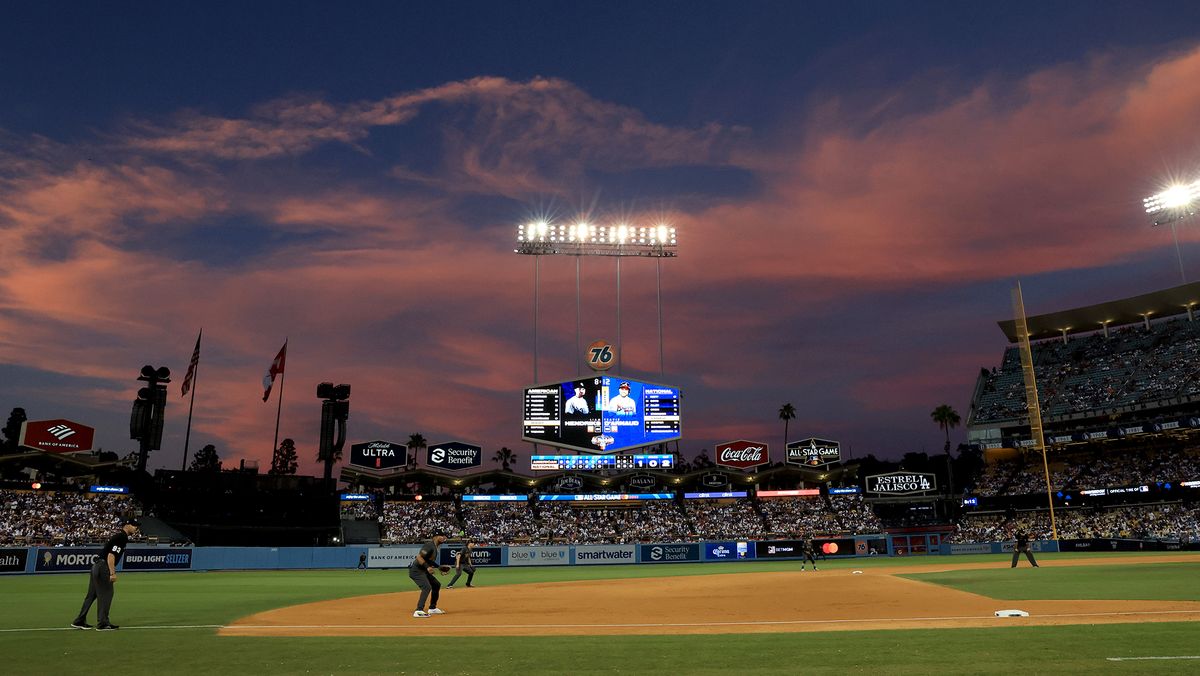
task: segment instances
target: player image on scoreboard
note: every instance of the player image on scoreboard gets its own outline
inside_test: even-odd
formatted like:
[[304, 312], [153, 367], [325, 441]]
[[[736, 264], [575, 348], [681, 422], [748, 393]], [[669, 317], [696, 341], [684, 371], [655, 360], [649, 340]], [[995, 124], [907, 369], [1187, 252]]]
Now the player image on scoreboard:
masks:
[[563, 403], [561, 416], [560, 439], [566, 444], [577, 447], [592, 447], [590, 440], [602, 431], [602, 410], [600, 404], [600, 383], [598, 378], [588, 378], [568, 382], [561, 385], [563, 393], [560, 399]]

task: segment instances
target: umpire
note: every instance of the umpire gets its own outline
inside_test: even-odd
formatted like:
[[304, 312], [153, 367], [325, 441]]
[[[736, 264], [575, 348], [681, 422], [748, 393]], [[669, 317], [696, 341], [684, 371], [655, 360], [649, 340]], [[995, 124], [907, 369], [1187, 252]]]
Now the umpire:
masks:
[[472, 542], [466, 541], [458, 552], [456, 559], [456, 573], [447, 586], [447, 589], [452, 589], [464, 571], [467, 573], [467, 581], [465, 586], [469, 588], [473, 587], [472, 583], [475, 570], [471, 554], [474, 546]]
[[116, 569], [127, 547], [129, 536], [136, 534], [140, 527], [140, 523], [137, 519], [129, 518], [124, 521], [121, 530], [115, 533], [107, 542], [90, 570], [88, 591], [79, 614], [70, 626], [84, 631], [93, 627], [86, 622], [88, 613], [94, 601], [99, 600], [97, 616], [98, 620], [96, 631], [115, 631], [120, 627], [111, 623], [109, 614], [114, 594], [114, 585], [117, 580]]
[[1029, 543], [1029, 536], [1026, 531], [1021, 530], [1016, 533], [1016, 542], [1012, 559], [1011, 568], [1017, 567], [1020, 555], [1023, 552], [1026, 556], [1033, 567], [1039, 567], [1032, 553]]
[[[435, 614], [444, 614], [443, 610], [437, 608], [441, 585], [434, 575], [440, 569], [437, 563], [439, 546], [447, 540], [446, 529], [434, 530], [433, 538], [422, 546], [409, 568], [409, 576], [421, 591], [416, 609], [413, 614], [413, 618], [427, 618]], [[424, 606], [428, 598], [429, 608], [427, 613]], [[444, 571], [450, 570], [447, 565]]]

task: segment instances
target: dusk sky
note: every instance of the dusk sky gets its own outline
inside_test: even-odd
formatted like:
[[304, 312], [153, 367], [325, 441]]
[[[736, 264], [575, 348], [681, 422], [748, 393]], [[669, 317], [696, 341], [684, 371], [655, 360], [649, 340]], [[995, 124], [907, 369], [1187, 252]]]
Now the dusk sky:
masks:
[[[349, 440], [456, 439], [516, 451], [525, 465], [532, 447], [520, 441], [520, 391], [532, 381], [533, 261], [513, 253], [516, 225], [543, 214], [568, 224], [584, 213], [595, 223], [670, 221], [679, 231], [679, 258], [663, 261], [665, 373], [659, 378], [654, 262], [623, 261], [621, 291], [624, 375], [683, 387], [684, 455], [733, 439], [762, 439], [781, 458], [783, 402], [797, 407], [789, 436], [837, 438], [857, 456], [941, 450], [942, 435], [928, 413], [945, 402], [965, 416], [979, 367], [998, 366], [1006, 342], [995, 321], [1011, 317], [1010, 287], [1020, 278], [1030, 314], [1157, 290], [1181, 283], [1170, 229], [1149, 227], [1140, 202], [1173, 179], [1200, 175], [1200, 2], [884, 2], [826, 3], [371, 3], [9, 3], [0, 13], [0, 416], [23, 406], [31, 419], [69, 418], [97, 427], [97, 445], [124, 455], [138, 369], [148, 363], [173, 369], [163, 449], [151, 455], [150, 468], [180, 466], [188, 404], [178, 390], [200, 328], [204, 334], [190, 448], [214, 443], [227, 466], [245, 457], [269, 466], [278, 390], [263, 404], [261, 377], [286, 338], [289, 346], [280, 436], [296, 439], [304, 473], [315, 473], [320, 380], [352, 384]], [[574, 259], [542, 259], [539, 378], [548, 381], [576, 375]], [[583, 260], [583, 342], [616, 338], [614, 261]], [[1189, 281], [1200, 278], [1200, 231], [1186, 223], [1179, 231]]]

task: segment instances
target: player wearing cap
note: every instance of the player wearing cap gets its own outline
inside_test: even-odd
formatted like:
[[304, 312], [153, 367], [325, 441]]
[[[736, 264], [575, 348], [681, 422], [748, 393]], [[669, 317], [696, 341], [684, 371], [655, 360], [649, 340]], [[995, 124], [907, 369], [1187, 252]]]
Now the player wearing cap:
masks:
[[574, 387], [575, 395], [566, 402], [564, 410], [565, 414], [588, 414], [590, 411], [586, 397], [586, 387], [584, 383], [576, 383]]
[[815, 542], [810, 538], [805, 538], [803, 542], [803, 553], [804, 557], [801, 570], [805, 571], [805, 565], [810, 561], [812, 562], [813, 570], [817, 571], [816, 551]]
[[[426, 618], [436, 614], [444, 614], [443, 610], [437, 608], [441, 585], [434, 575], [439, 569], [437, 563], [439, 546], [446, 541], [447, 537], [444, 529], [435, 531], [432, 539], [423, 545], [409, 568], [409, 576], [421, 591], [416, 609], [413, 614], [414, 618]], [[427, 599], [429, 600], [429, 609], [426, 613], [425, 606]], [[447, 565], [441, 572], [448, 572], [449, 568]]]
[[636, 405], [634, 400], [629, 396], [630, 390], [630, 384], [627, 382], [622, 382], [619, 386], [619, 395], [609, 400], [608, 411], [620, 415], [631, 415], [636, 413]]
[[114, 585], [117, 580], [116, 568], [126, 549], [129, 536], [136, 534], [140, 527], [140, 521], [131, 518], [125, 520], [120, 531], [116, 532], [107, 542], [90, 571], [88, 591], [79, 614], [70, 626], [84, 630], [93, 628], [86, 621], [88, 613], [94, 601], [99, 600], [97, 616], [98, 622], [95, 628], [99, 631], [110, 631], [120, 628], [110, 622], [109, 614], [114, 594]]
[[467, 572], [467, 578], [466, 587], [473, 587], [473, 577], [475, 573], [475, 567], [472, 560], [471, 551], [475, 545], [472, 542], [466, 541], [458, 552], [456, 558], [456, 573], [447, 586], [447, 590], [454, 588], [456, 583], [461, 576], [463, 572]]

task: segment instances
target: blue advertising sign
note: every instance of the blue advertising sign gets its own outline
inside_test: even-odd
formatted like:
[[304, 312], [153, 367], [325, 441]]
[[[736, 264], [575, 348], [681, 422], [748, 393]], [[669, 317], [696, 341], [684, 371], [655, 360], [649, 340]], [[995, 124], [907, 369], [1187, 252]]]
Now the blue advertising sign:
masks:
[[127, 549], [122, 564], [123, 570], [130, 571], [155, 570], [186, 570], [191, 568], [192, 560], [192, 549], [188, 548], [181, 549], [175, 548], [150, 548], [146, 549]]
[[639, 493], [637, 494], [585, 494], [563, 495], [538, 495], [538, 501], [622, 501], [645, 500], [672, 499], [675, 493]]
[[[502, 548], [497, 546], [473, 547], [471, 553], [472, 563], [476, 566], [502, 566]], [[439, 550], [439, 559], [440, 565], [454, 565], [459, 552], [463, 545], [459, 543], [443, 545]]]
[[836, 488], [832, 487], [828, 489], [830, 495], [856, 494], [861, 493], [861, 488], [856, 486], [852, 487], [842, 487]]
[[63, 547], [61, 548], [38, 548], [35, 564], [35, 572], [81, 572], [89, 570], [100, 555], [100, 547], [83, 548], [79, 547]]
[[373, 496], [371, 494], [355, 493], [343, 493], [339, 495], [341, 501], [369, 501], [373, 500]]
[[522, 495], [510, 494], [494, 495], [464, 494], [461, 499], [465, 502], [507, 502], [528, 501], [528, 495]]
[[749, 494], [745, 491], [727, 491], [725, 492], [700, 492], [684, 493], [684, 499], [727, 498], [745, 498]]
[[690, 543], [692, 544], [652, 544], [640, 546], [640, 560], [644, 563], [693, 562], [700, 560], [700, 544]]
[[747, 548], [743, 547], [740, 556], [735, 542], [708, 542], [704, 544], [704, 556], [705, 560], [735, 560], [739, 558], [746, 558], [745, 553]]
[[89, 492], [96, 493], [123, 494], [128, 494], [129, 490], [128, 487], [122, 486], [92, 485], [89, 488]]

